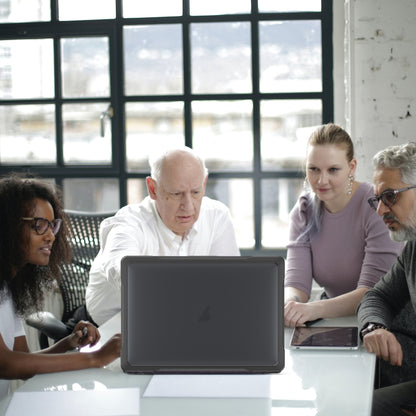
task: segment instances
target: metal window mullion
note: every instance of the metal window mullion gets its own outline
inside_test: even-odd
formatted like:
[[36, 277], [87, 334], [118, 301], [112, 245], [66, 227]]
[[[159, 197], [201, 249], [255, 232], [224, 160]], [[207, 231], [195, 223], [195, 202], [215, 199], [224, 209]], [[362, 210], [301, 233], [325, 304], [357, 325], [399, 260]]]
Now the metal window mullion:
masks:
[[323, 91], [322, 104], [322, 118], [323, 123], [332, 122], [334, 115], [333, 82], [333, 19], [332, 0], [322, 0], [322, 6], [321, 4], [322, 11], [321, 30], [322, 42], [321, 46], [322, 50], [322, 87]]
[[182, 28], [183, 66], [184, 110], [184, 125], [185, 145], [191, 147], [193, 146], [192, 115], [192, 87], [191, 76], [192, 72], [191, 63], [191, 59], [190, 18], [189, 0], [183, 0], [183, 17]]
[[252, 100], [253, 108], [252, 120], [253, 150], [253, 198], [254, 220], [255, 251], [261, 249], [262, 233], [262, 229], [261, 225], [262, 221], [261, 174], [261, 147], [260, 143], [261, 137], [260, 108], [260, 91], [259, 84], [260, 73], [259, 50], [259, 17], [257, 0], [252, 0], [251, 38], [252, 80], [252, 92], [253, 96]]
[[119, 183], [119, 196], [120, 206], [126, 205], [128, 197], [127, 186], [128, 177], [127, 172], [127, 162], [126, 141], [127, 135], [125, 125], [126, 118], [125, 113], [124, 73], [124, 51], [123, 44], [124, 40], [123, 31], [124, 26], [121, 14], [121, 0], [117, 0], [117, 5], [116, 21], [110, 36], [110, 95], [111, 105], [113, 109], [112, 125], [112, 166], [117, 172], [117, 176]]
[[52, 22], [56, 22], [58, 20], [59, 10], [59, 0], [50, 0], [51, 16], [51, 20]]
[[62, 168], [64, 167], [63, 146], [63, 128], [62, 105], [62, 96], [61, 55], [61, 40], [60, 36], [54, 36], [53, 43], [54, 41], [54, 66], [55, 88], [54, 90], [55, 94], [55, 123], [56, 145], [56, 154], [57, 166]]

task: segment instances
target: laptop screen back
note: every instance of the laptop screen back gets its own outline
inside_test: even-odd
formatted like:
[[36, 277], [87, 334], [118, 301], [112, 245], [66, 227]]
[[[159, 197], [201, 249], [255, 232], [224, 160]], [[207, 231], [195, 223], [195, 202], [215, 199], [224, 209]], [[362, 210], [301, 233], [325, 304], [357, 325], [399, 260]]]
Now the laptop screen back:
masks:
[[121, 363], [124, 371], [134, 373], [243, 373], [278, 372], [282, 370], [284, 363], [283, 281], [284, 277], [284, 263], [282, 258], [260, 257], [163, 257], [129, 256], [122, 259], [122, 350]]

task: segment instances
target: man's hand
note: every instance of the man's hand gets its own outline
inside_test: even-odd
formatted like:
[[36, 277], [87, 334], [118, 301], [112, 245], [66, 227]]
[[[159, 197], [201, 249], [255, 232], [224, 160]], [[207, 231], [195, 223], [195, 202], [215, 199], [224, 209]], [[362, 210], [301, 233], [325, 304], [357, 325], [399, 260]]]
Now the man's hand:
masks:
[[401, 366], [402, 364], [403, 354], [401, 346], [394, 335], [394, 334], [384, 329], [378, 329], [371, 332], [364, 336], [363, 340], [364, 346], [368, 352], [376, 354], [376, 356], [381, 358], [386, 361], [390, 362], [392, 365]]

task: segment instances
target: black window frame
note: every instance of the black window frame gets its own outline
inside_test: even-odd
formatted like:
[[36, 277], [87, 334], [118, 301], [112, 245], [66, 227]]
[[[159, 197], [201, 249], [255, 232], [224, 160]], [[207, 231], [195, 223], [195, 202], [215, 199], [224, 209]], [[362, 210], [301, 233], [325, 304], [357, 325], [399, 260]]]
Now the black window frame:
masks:
[[[51, 22], [9, 23], [0, 24], [0, 40], [42, 38], [53, 38], [54, 44], [55, 78], [55, 97], [50, 99], [36, 99], [0, 100], [0, 105], [52, 103], [56, 105], [56, 127], [57, 161], [56, 165], [0, 165], [0, 174], [6, 174], [12, 171], [29, 172], [47, 178], [53, 178], [60, 187], [65, 178], [118, 178], [120, 206], [127, 204], [127, 180], [132, 179], [144, 179], [149, 172], [127, 172], [125, 141], [125, 104], [133, 102], [172, 101], [182, 101], [184, 105], [184, 127], [185, 145], [192, 147], [192, 114], [191, 105], [193, 101], [216, 100], [251, 100], [253, 105], [252, 131], [253, 135], [253, 171], [210, 172], [210, 179], [236, 179], [247, 178], [253, 180], [254, 226], [255, 245], [253, 249], [242, 250], [242, 254], [255, 255], [285, 255], [285, 249], [266, 249], [261, 246], [262, 230], [261, 183], [262, 179], [301, 178], [305, 175], [301, 170], [284, 170], [262, 171], [261, 166], [260, 141], [260, 104], [262, 100], [320, 99], [322, 103], [322, 124], [333, 121], [334, 110], [333, 89], [333, 50], [332, 37], [333, 31], [332, 0], [321, 0], [321, 12], [262, 13], [258, 11], [257, 0], [251, 0], [252, 10], [251, 14], [191, 16], [189, 12], [189, 0], [183, 0], [183, 17], [122, 18], [122, 0], [116, 0], [116, 18], [107, 20], [69, 21], [58, 21], [58, 0], [51, 0]], [[111, 105], [115, 110], [112, 119], [112, 165], [65, 165], [63, 158], [62, 115], [61, 111], [63, 103], [109, 101], [105, 98], [85, 98], [79, 99], [61, 98], [60, 39], [64, 37], [103, 36], [109, 36], [110, 52], [110, 97]], [[282, 93], [261, 93], [259, 85], [259, 22], [272, 20], [321, 20], [322, 24], [321, 38], [322, 56], [322, 92]], [[252, 59], [251, 66], [253, 89], [251, 93], [233, 94], [194, 94], [191, 90], [191, 65], [190, 24], [203, 22], [249, 22], [251, 26], [251, 37]], [[184, 90], [182, 94], [175, 95], [139, 96], [125, 96], [123, 74], [123, 26], [128, 25], [149, 25], [172, 23], [182, 24], [183, 40], [183, 64]]]

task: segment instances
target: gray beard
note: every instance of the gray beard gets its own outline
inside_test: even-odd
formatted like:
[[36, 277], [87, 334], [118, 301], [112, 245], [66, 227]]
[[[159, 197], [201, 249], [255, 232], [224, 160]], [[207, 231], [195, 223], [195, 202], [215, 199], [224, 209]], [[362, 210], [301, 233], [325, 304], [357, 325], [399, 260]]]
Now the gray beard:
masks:
[[398, 231], [391, 231], [389, 230], [390, 237], [393, 241], [400, 242], [412, 240], [416, 240], [416, 229], [404, 229], [404, 228]]
[[412, 240], [416, 240], [416, 203], [412, 213], [408, 218], [405, 223], [402, 223], [402, 227], [400, 230], [396, 231], [389, 230], [390, 238], [394, 241], [400, 242]]

